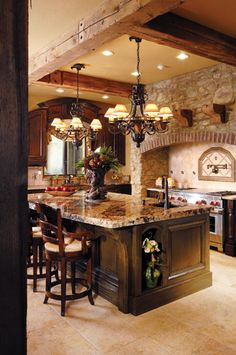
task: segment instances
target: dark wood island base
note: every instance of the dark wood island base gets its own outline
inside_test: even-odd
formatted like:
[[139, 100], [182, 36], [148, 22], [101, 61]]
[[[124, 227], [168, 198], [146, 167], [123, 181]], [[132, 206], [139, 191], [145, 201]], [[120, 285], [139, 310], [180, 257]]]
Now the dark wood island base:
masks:
[[[208, 226], [208, 214], [164, 221], [113, 230], [95, 227], [95, 235], [100, 236], [96, 241], [96, 252], [94, 256], [94, 288], [97, 293], [119, 307], [119, 310], [125, 313], [140, 314], [178, 299], [212, 285], [212, 275], [209, 269], [209, 249]], [[162, 262], [161, 268], [161, 276], [157, 287], [153, 289], [146, 289], [143, 285], [143, 280], [142, 243], [146, 235], [151, 232], [153, 237], [161, 246], [162, 251], [161, 256]]]
[[[121, 312], [137, 315], [183, 297], [212, 285], [212, 275], [209, 268], [209, 215], [210, 207], [186, 204], [165, 210], [164, 208], [156, 207], [152, 199], [143, 204], [133, 196], [110, 193], [106, 201], [94, 203], [87, 203], [84, 198], [84, 193], [80, 192], [72, 197], [52, 197], [47, 194], [29, 195], [30, 207], [34, 208], [36, 202], [43, 202], [55, 208], [60, 208], [65, 222], [72, 223], [76, 228], [77, 224], [93, 231], [95, 237], [93, 249], [93, 287], [95, 292], [116, 305]], [[158, 242], [160, 259], [158, 267], [160, 274], [156, 288], [147, 289], [145, 282], [145, 271], [147, 264], [147, 256], [142, 247], [143, 241], [147, 238]]]

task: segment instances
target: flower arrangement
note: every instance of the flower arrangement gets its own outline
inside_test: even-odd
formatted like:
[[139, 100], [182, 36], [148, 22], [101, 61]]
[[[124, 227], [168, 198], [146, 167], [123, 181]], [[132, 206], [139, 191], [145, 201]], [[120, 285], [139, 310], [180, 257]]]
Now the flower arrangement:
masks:
[[105, 200], [107, 192], [104, 186], [104, 178], [106, 173], [111, 169], [116, 170], [121, 166], [118, 160], [115, 156], [113, 152], [111, 147], [100, 147], [94, 151], [89, 153], [88, 156], [81, 160], [76, 164], [76, 168], [84, 168], [87, 170], [86, 174], [86, 178], [90, 186], [90, 190], [86, 193], [86, 200]]
[[147, 267], [145, 271], [145, 276], [146, 284], [148, 288], [152, 288], [156, 287], [158, 279], [160, 275], [160, 272], [158, 268], [159, 262], [159, 256], [158, 254], [160, 251], [158, 243], [154, 240], [148, 239], [150, 238], [145, 238], [144, 243], [143, 241], [142, 248], [144, 249], [144, 253], [148, 254], [152, 257], [150, 257], [147, 263]]
[[118, 160], [115, 156], [113, 152], [111, 147], [98, 147], [94, 152], [90, 152], [86, 157], [82, 159], [76, 164], [76, 168], [80, 168], [82, 167], [86, 169], [93, 170], [102, 169], [106, 171], [104, 172], [107, 172], [112, 169], [117, 171], [120, 166], [120, 164]]
[[142, 247], [144, 248], [144, 252], [146, 253], [150, 253], [159, 252], [160, 250], [158, 246], [158, 244], [155, 240], [151, 240], [148, 238], [146, 238], [143, 243]]

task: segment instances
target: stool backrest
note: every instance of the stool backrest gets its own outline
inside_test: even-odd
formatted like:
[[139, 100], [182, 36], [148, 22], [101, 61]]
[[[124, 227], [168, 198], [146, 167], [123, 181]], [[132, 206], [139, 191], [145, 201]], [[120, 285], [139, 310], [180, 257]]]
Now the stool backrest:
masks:
[[59, 245], [59, 253], [62, 257], [65, 253], [65, 249], [64, 236], [62, 230], [62, 220], [61, 213], [60, 209], [54, 209], [51, 207], [47, 205], [41, 203], [37, 203], [36, 208], [39, 215], [39, 221], [42, 232], [44, 242], [48, 242]]

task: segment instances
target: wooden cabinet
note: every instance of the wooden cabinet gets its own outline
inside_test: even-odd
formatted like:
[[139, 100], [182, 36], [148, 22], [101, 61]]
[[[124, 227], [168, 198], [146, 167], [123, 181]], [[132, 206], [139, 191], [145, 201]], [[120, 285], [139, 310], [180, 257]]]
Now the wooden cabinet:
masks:
[[111, 185], [106, 185], [106, 188], [108, 192], [114, 192], [116, 193], [127, 194], [131, 195], [131, 184], [109, 184]]
[[236, 222], [235, 224], [236, 218], [236, 201], [233, 197], [229, 199], [227, 197], [227, 199], [223, 197], [224, 217], [224, 246], [223, 248], [226, 255], [232, 256], [236, 257]]
[[41, 166], [45, 165], [46, 161], [46, 136], [47, 114], [47, 109], [39, 109], [29, 112], [28, 129], [28, 166], [34, 166], [36, 165]]
[[[47, 141], [46, 139], [47, 129], [50, 125], [55, 117], [59, 117], [62, 119], [71, 119], [70, 111], [72, 103], [75, 103], [75, 98], [63, 98], [59, 99], [55, 99], [37, 104], [40, 108], [30, 112], [29, 115], [29, 132], [28, 136], [29, 158], [29, 165], [46, 165], [46, 147]], [[103, 116], [109, 105], [102, 103], [94, 103], [84, 100], [80, 100], [80, 105], [82, 112], [82, 120], [88, 124], [90, 124], [94, 118], [100, 118], [102, 125], [102, 129], [98, 134], [96, 140], [92, 142], [92, 150], [94, 150], [100, 146], [111, 146], [120, 163], [125, 165], [125, 136], [120, 133], [114, 135], [109, 130], [108, 123], [108, 119]]]
[[102, 130], [98, 133], [98, 137], [94, 143], [94, 148], [98, 147], [99, 146], [111, 146], [113, 151], [121, 164], [125, 166], [125, 137], [123, 134], [119, 133], [114, 134], [109, 131], [109, 126], [108, 119], [106, 118], [102, 115], [101, 114], [99, 118], [102, 124]]

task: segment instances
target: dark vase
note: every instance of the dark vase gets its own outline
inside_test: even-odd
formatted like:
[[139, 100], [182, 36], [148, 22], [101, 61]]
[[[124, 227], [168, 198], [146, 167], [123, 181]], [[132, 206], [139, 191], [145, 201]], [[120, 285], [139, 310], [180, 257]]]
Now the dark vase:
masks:
[[87, 170], [86, 177], [87, 181], [90, 186], [90, 190], [86, 193], [86, 199], [89, 200], [102, 200], [106, 199], [107, 191], [106, 192], [106, 187], [104, 185], [104, 181], [105, 175], [107, 171], [101, 168], [97, 168], [96, 170]]
[[145, 271], [145, 277], [146, 287], [150, 289], [150, 288], [154, 288], [157, 286], [158, 280], [160, 276], [160, 272], [158, 268], [154, 265], [158, 262], [153, 254], [151, 254], [151, 262], [150, 260], [147, 264], [147, 267]]
[[155, 277], [150, 279], [148, 278], [146, 278], [146, 287], [150, 289], [153, 288], [155, 288], [157, 285], [159, 277]]

